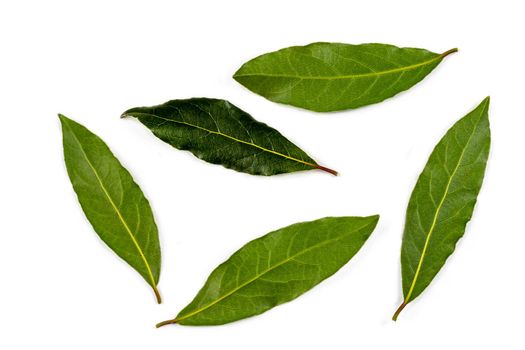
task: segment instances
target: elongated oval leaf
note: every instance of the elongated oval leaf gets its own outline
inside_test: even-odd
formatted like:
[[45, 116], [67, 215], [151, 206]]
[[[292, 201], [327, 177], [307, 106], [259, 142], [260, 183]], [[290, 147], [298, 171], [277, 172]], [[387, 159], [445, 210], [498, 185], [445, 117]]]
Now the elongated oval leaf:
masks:
[[64, 116], [59, 115], [62, 126], [64, 154], [67, 171], [79, 201], [86, 216], [101, 239], [119, 256], [135, 269], [152, 287], [160, 304], [161, 298], [156, 286], [159, 279], [161, 264], [161, 255], [157, 229], [149, 203], [143, 193], [130, 174], [121, 164], [102, 140], [83, 126]]
[[392, 319], [396, 320], [404, 307], [422, 293], [431, 282], [453, 252], [457, 242], [463, 235], [467, 223], [470, 219], [482, 184], [490, 147], [490, 130], [488, 116], [489, 98], [487, 97], [478, 107], [457, 122], [446, 134], [436, 146], [429, 159], [415, 186], [408, 205], [401, 254], [402, 278], [404, 300]]
[[159, 323], [158, 327], [172, 323], [187, 325], [218, 325], [238, 320], [262, 313], [278, 305], [296, 298], [336, 272], [354, 256], [370, 235], [376, 226], [379, 216], [368, 217], [335, 217], [320, 219], [315, 221], [295, 224], [270, 233], [246, 244], [212, 272], [205, 284], [192, 302], [181, 311], [175, 319]]
[[263, 123], [257, 121], [247, 113], [225, 100], [202, 98], [195, 98], [184, 100], [173, 100], [159, 106], [134, 108], [124, 112], [123, 117], [132, 116], [136, 118], [152, 131], [154, 135], [178, 149], [189, 151], [202, 160], [229, 168], [238, 171], [256, 175], [272, 175], [312, 169], [320, 169], [336, 175], [335, 171], [319, 165], [303, 151], [287, 139], [276, 130]]
[[335, 111], [352, 109], [382, 101], [412, 87], [428, 74], [449, 54], [458, 51], [454, 48], [440, 55], [423, 49], [411, 48], [401, 48], [384, 44], [366, 44], [356, 45], [320, 42], [304, 46], [296, 46], [261, 55], [245, 63], [234, 75], [234, 79], [252, 91], [272, 101], [320, 112]]

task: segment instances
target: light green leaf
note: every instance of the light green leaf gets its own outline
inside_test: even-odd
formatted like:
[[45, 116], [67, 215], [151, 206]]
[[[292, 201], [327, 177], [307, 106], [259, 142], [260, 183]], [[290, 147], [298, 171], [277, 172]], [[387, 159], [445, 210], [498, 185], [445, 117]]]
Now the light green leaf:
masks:
[[187, 325], [218, 325], [260, 314], [278, 305], [296, 298], [336, 272], [354, 256], [370, 235], [376, 226], [379, 216], [368, 217], [329, 217], [310, 222], [299, 223], [277, 230], [248, 243], [215, 269], [193, 301], [181, 311], [175, 319], [158, 323], [158, 327], [172, 323]]
[[457, 51], [455, 48], [440, 55], [423, 49], [411, 48], [401, 48], [384, 44], [366, 44], [356, 45], [320, 42], [304, 46], [296, 46], [261, 55], [245, 63], [234, 75], [234, 79], [252, 91], [272, 101], [320, 112], [336, 111], [355, 108], [380, 102], [401, 92], [408, 89], [420, 81], [436, 67], [445, 56]]
[[101, 139], [83, 126], [64, 116], [59, 115], [62, 126], [64, 154], [67, 171], [84, 213], [98, 235], [113, 251], [135, 269], [152, 287], [160, 304], [161, 298], [156, 286], [159, 279], [161, 264], [161, 255], [157, 229], [151, 208], [148, 201], [130, 174], [120, 163]]
[[133, 108], [123, 113], [123, 117], [130, 116], [135, 117], [148, 128], [160, 139], [178, 149], [189, 151], [202, 160], [215, 164], [219, 164], [237, 171], [257, 175], [272, 175], [306, 170], [319, 169], [337, 175], [335, 171], [319, 165], [303, 151], [287, 139], [276, 130], [263, 123], [257, 121], [247, 113], [225, 100], [205, 98], [194, 98], [185, 100], [173, 100], [159, 106]]
[[483, 180], [490, 147], [490, 131], [488, 115], [489, 101], [488, 96], [478, 107], [457, 122], [446, 134], [436, 146], [429, 159], [415, 186], [408, 205], [401, 252], [402, 278], [404, 301], [393, 316], [395, 321], [404, 307], [422, 293], [431, 282], [453, 252], [458, 241], [464, 235], [466, 224], [471, 218], [473, 211]]

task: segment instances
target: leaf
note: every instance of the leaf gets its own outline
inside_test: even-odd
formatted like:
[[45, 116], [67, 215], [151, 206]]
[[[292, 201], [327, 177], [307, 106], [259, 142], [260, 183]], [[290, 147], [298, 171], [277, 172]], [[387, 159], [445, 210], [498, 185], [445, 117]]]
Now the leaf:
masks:
[[467, 223], [471, 218], [478, 194], [482, 184], [490, 147], [490, 130], [488, 116], [489, 96], [478, 107], [457, 122], [446, 134], [434, 149], [415, 186], [408, 205], [401, 252], [402, 278], [404, 301], [393, 316], [395, 321], [404, 307], [422, 293], [431, 282], [453, 252], [458, 241], [463, 235]]
[[161, 263], [161, 255], [157, 227], [148, 201], [130, 174], [121, 164], [102, 140], [83, 126], [64, 116], [59, 115], [62, 126], [64, 154], [67, 171], [84, 213], [98, 235], [113, 251], [135, 269], [152, 287], [159, 304], [162, 299], [156, 287], [159, 279]]
[[383, 44], [366, 44], [356, 45], [320, 42], [304, 46], [296, 46], [261, 55], [247, 62], [234, 74], [233, 78], [250, 90], [272, 101], [291, 105], [319, 112], [336, 111], [355, 108], [380, 102], [410, 88], [421, 80], [437, 66], [445, 56], [458, 51], [454, 48], [440, 55], [423, 49], [409, 48], [399, 48], [395, 46]]
[[173, 323], [185, 325], [216, 325], [223, 324], [260, 314], [276, 306], [296, 298], [336, 272], [354, 256], [370, 235], [376, 226], [379, 216], [366, 217], [331, 217], [292, 225], [267, 234], [246, 244], [212, 272], [205, 284], [192, 302], [181, 311], [175, 319], [159, 323], [157, 327]]
[[123, 117], [130, 116], [135, 117], [148, 128], [160, 139], [178, 149], [189, 151], [199, 158], [210, 163], [219, 164], [234, 170], [255, 175], [271, 175], [306, 170], [319, 169], [337, 175], [335, 171], [319, 165], [303, 151], [274, 129], [257, 121], [247, 113], [225, 100], [202, 98], [194, 98], [185, 100], [173, 100], [159, 106], [134, 108], [124, 112]]

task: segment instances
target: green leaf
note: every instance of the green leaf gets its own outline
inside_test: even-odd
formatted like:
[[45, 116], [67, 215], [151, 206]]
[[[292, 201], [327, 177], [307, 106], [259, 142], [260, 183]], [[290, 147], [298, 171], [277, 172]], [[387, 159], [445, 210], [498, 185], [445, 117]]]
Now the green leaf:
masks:
[[123, 117], [130, 116], [135, 117], [153, 132], [160, 139], [178, 149], [189, 151], [202, 160], [238, 171], [256, 175], [271, 175], [306, 170], [319, 169], [337, 175], [335, 171], [319, 165], [303, 151], [287, 139], [276, 130], [263, 123], [257, 121], [247, 113], [225, 100], [202, 98], [194, 98], [185, 100], [173, 100], [159, 106], [134, 108], [124, 112]]
[[84, 213], [98, 235], [113, 251], [135, 269], [152, 287], [159, 304], [162, 300], [156, 286], [159, 279], [161, 263], [161, 255], [158, 234], [152, 211], [148, 202], [143, 193], [130, 174], [121, 164], [102, 140], [83, 126], [64, 116], [59, 115], [62, 126], [64, 154], [67, 171]]
[[489, 101], [488, 96], [478, 107], [457, 122], [440, 141], [434, 149], [415, 186], [408, 205], [401, 252], [402, 278], [404, 301], [393, 316], [395, 321], [404, 307], [422, 293], [431, 282], [453, 252], [458, 241], [464, 235], [466, 224], [471, 218], [484, 175], [490, 147], [490, 131], [488, 115]]
[[336, 111], [355, 108], [380, 102], [410, 88], [421, 80], [437, 66], [445, 56], [457, 51], [453, 49], [440, 55], [423, 49], [409, 48], [401, 48], [384, 44], [366, 44], [356, 45], [320, 42], [304, 46], [296, 46], [261, 55], [245, 63], [234, 75], [234, 79], [252, 91], [272, 101], [291, 105], [319, 112]]
[[216, 325], [223, 324], [260, 314], [278, 305], [296, 298], [336, 272], [354, 256], [370, 235], [376, 226], [379, 216], [368, 217], [329, 217], [310, 222], [299, 223], [277, 230], [248, 243], [232, 255], [228, 260], [217, 267], [211, 274], [203, 287], [192, 302], [181, 311], [175, 319], [159, 323], [157, 327], [172, 323], [187, 325]]

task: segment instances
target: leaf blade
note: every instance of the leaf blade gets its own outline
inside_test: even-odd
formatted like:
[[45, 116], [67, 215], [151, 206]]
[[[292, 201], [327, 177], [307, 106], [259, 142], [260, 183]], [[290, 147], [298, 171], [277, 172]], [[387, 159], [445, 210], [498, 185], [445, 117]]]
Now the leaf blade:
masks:
[[88, 220], [101, 239], [120, 257], [136, 270], [153, 289], [158, 303], [162, 302], [157, 286], [160, 275], [161, 256], [157, 229], [149, 203], [129, 172], [125, 169], [104, 142], [96, 135], [80, 124], [62, 115], [59, 115], [63, 133], [64, 158], [67, 171], [82, 208]]
[[173, 100], [157, 106], [133, 108], [123, 113], [123, 117], [131, 116], [136, 118], [149, 129], [160, 139], [178, 149], [189, 151], [199, 158], [207, 162], [220, 165], [238, 171], [256, 175], [271, 175], [299, 171], [317, 169], [336, 175], [336, 171], [319, 165], [303, 151], [292, 143], [276, 130], [255, 120], [252, 116], [225, 100], [202, 98], [194, 98], [185, 100]]
[[426, 76], [448, 55], [458, 50], [452, 49], [439, 55], [423, 49], [401, 48], [384, 44], [365, 44], [357, 45], [319, 42], [303, 46], [293, 46], [259, 56], [247, 62], [234, 74], [233, 78], [250, 90], [274, 102], [286, 104], [319, 112], [337, 111], [356, 108], [367, 105], [380, 102], [410, 88]]
[[453, 125], [436, 146], [417, 182], [408, 205], [401, 254], [402, 276], [404, 300], [394, 315], [392, 320], [396, 320], [403, 308], [423, 292], [444, 265], [447, 259], [453, 253], [456, 244], [465, 232], [466, 225], [471, 218], [480, 188], [481, 189], [490, 147], [490, 127], [488, 117], [489, 98], [487, 97], [472, 111]]
[[171, 323], [177, 323], [185, 325], [217, 325], [235, 321], [262, 313], [278, 305], [296, 298], [336, 272], [354, 256], [375, 228], [379, 218], [377, 215], [368, 217], [349, 217], [327, 218], [292, 225], [269, 233], [246, 244], [212, 272], [205, 284], [191, 303], [178, 313], [175, 319], [159, 323], [158, 327]]

